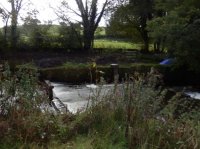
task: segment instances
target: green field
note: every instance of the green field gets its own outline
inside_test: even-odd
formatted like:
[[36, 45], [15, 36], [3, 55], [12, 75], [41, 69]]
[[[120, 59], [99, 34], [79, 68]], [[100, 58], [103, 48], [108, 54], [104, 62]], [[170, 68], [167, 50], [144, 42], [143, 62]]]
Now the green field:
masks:
[[[117, 40], [101, 39], [97, 39], [95, 40], [94, 41], [94, 48], [98, 48], [113, 49], [139, 49], [139, 50], [141, 49], [143, 45], [140, 43], [133, 43], [126, 41], [121, 40]], [[153, 49], [153, 45], [151, 44], [150, 46], [150, 50], [152, 50]]]
[[103, 39], [99, 40], [95, 40], [94, 43], [94, 48], [102, 48], [117, 49], [141, 49], [141, 44], [134, 44], [130, 42], [122, 41], [112, 40]]

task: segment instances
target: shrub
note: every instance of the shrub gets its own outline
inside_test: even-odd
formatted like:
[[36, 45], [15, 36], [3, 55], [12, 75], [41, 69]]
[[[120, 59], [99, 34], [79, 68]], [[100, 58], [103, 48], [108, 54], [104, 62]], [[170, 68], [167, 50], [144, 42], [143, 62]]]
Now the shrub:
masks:
[[37, 77], [36, 69], [28, 69], [25, 67], [21, 67], [14, 75], [10, 70], [8, 64], [4, 64], [4, 69], [0, 74], [1, 78], [0, 83], [1, 90], [0, 105], [0, 125], [1, 131], [0, 144], [6, 148], [12, 148], [16, 145], [34, 143], [42, 145], [46, 145], [53, 139], [55, 139], [55, 135], [58, 134], [58, 124], [62, 121], [59, 117], [55, 117], [50, 111], [46, 110], [44, 105], [48, 105], [48, 99], [46, 95], [42, 92], [42, 88], [39, 83]]

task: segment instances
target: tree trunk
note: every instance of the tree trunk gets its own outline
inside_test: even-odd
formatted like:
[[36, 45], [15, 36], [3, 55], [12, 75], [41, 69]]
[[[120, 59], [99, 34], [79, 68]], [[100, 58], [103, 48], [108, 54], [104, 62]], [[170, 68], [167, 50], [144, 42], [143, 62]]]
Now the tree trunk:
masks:
[[21, 8], [21, 6], [22, 0], [18, 1], [15, 3], [15, 0], [12, 0], [10, 1], [12, 10], [11, 11], [11, 46], [12, 50], [15, 50], [17, 43], [17, 31], [18, 15], [19, 11]]
[[161, 45], [161, 39], [160, 38], [158, 39], [154, 42], [154, 52], [158, 53], [161, 52], [161, 47], [160, 49]]
[[148, 53], [149, 51], [149, 40], [148, 33], [144, 28], [142, 35], [143, 40], [144, 44], [143, 48], [140, 50], [144, 53]]
[[11, 27], [11, 46], [13, 49], [13, 51], [16, 47], [17, 43], [17, 32], [16, 34], [17, 30], [17, 25], [15, 24], [14, 23]]
[[142, 48], [142, 52], [147, 53], [149, 52], [149, 37], [147, 29], [146, 30], [147, 25], [147, 21], [151, 19], [151, 15], [149, 13], [145, 13], [141, 16], [141, 20], [140, 25], [141, 23], [140, 32], [144, 43], [144, 47]]
[[90, 38], [84, 37], [84, 50], [87, 51], [91, 50], [91, 47], [92, 43]]
[[92, 50], [93, 46], [93, 44], [92, 44], [94, 39], [94, 35], [93, 31], [87, 30], [88, 31], [84, 31], [83, 39], [84, 37], [83, 42], [84, 40], [84, 51], [88, 52]]
[[7, 47], [8, 43], [7, 45], [7, 40], [8, 26], [8, 22], [9, 18], [8, 20], [7, 18], [6, 23], [4, 27], [4, 47]]
[[14, 9], [13, 7], [12, 10], [13, 8], [12, 13], [11, 28], [11, 48], [13, 48], [13, 51], [16, 47], [17, 41], [17, 13]]
[[165, 43], [166, 39], [165, 36], [162, 40], [161, 48], [161, 52], [164, 52], [165, 48]]

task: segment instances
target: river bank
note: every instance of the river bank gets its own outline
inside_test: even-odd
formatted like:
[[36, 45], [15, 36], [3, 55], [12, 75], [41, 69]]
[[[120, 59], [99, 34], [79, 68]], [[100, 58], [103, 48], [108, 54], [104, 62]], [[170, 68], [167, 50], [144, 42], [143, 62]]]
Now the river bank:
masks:
[[[119, 90], [107, 90], [114, 86], [105, 86], [106, 93], [103, 99], [101, 96], [90, 96], [87, 92], [90, 92], [89, 87], [95, 90], [96, 95], [103, 95], [98, 92], [99, 88], [95, 85], [90, 85], [78, 87], [70, 86], [64, 86], [67, 84], [54, 83], [55, 94], [65, 97], [62, 103], [77, 105], [79, 97], [85, 96], [91, 97], [91, 103], [87, 109], [72, 115], [72, 112], [53, 114], [47, 110], [42, 112], [38, 105], [49, 99], [34, 93], [38, 87], [35, 79], [36, 75], [35, 76], [31, 70], [20, 70], [21, 78], [17, 84], [16, 88], [20, 93], [20, 102], [13, 104], [9, 104], [6, 99], [5, 102], [0, 102], [1, 106], [8, 110], [9, 114], [0, 113], [0, 122], [1, 134], [0, 145], [3, 149], [20, 148], [26, 147], [33, 148], [63, 148], [63, 146], [74, 149], [85, 148], [107, 148], [107, 147], [124, 149], [132, 147], [136, 147], [140, 148], [145, 145], [152, 146], [175, 148], [181, 147], [184, 144], [187, 148], [191, 146], [193, 147], [199, 145], [199, 130], [198, 116], [199, 112], [199, 104], [185, 96], [180, 93], [174, 93], [174, 92], [158, 86], [152, 82], [154, 75], [146, 76], [142, 75], [137, 78], [133, 79], [129, 82], [125, 82], [123, 86], [119, 86]], [[4, 90], [10, 93], [9, 84], [13, 84], [14, 77], [6, 77], [3, 87], [8, 87]], [[198, 140], [191, 143], [189, 138]], [[81, 102], [87, 103], [85, 99], [81, 99]], [[78, 96], [77, 89], [80, 94]], [[184, 143], [176, 143], [180, 141]], [[66, 97], [67, 94], [71, 96]], [[75, 95], [73, 98], [71, 95]], [[73, 110], [76, 108], [70, 108]]]

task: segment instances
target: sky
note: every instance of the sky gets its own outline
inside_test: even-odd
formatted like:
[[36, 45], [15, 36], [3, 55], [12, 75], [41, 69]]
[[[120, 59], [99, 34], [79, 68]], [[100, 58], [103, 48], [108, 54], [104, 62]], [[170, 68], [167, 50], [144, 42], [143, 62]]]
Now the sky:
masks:
[[[60, 5], [62, 0], [30, 0], [32, 4], [31, 4], [30, 8], [26, 7], [23, 7], [23, 10], [20, 11], [20, 16], [22, 17], [26, 16], [27, 13], [26, 12], [31, 9], [36, 9], [40, 12], [39, 13], [37, 16], [37, 17], [41, 22], [42, 23], [47, 22], [49, 20], [53, 20], [53, 24], [59, 24], [58, 19], [58, 18], [54, 12], [54, 9], [52, 8], [58, 8]], [[8, 10], [10, 10], [10, 6], [8, 2], [7, 1], [9, 0], [1, 0], [0, 3], [0, 7], [3, 7], [7, 9]], [[75, 0], [65, 0], [69, 3], [70, 7], [76, 10], [77, 10], [77, 6]], [[81, 20], [78, 17], [72, 14], [70, 14], [71, 18], [73, 18], [75, 20]], [[105, 21], [102, 17], [102, 21], [100, 22], [100, 26], [104, 26], [105, 25]], [[3, 25], [3, 23], [1, 19], [0, 21], [0, 27], [4, 26]], [[99, 0], [100, 6], [104, 0]], [[19, 20], [19, 24], [22, 24], [23, 22]], [[27, 0], [22, 0], [25, 2], [27, 2]]]

